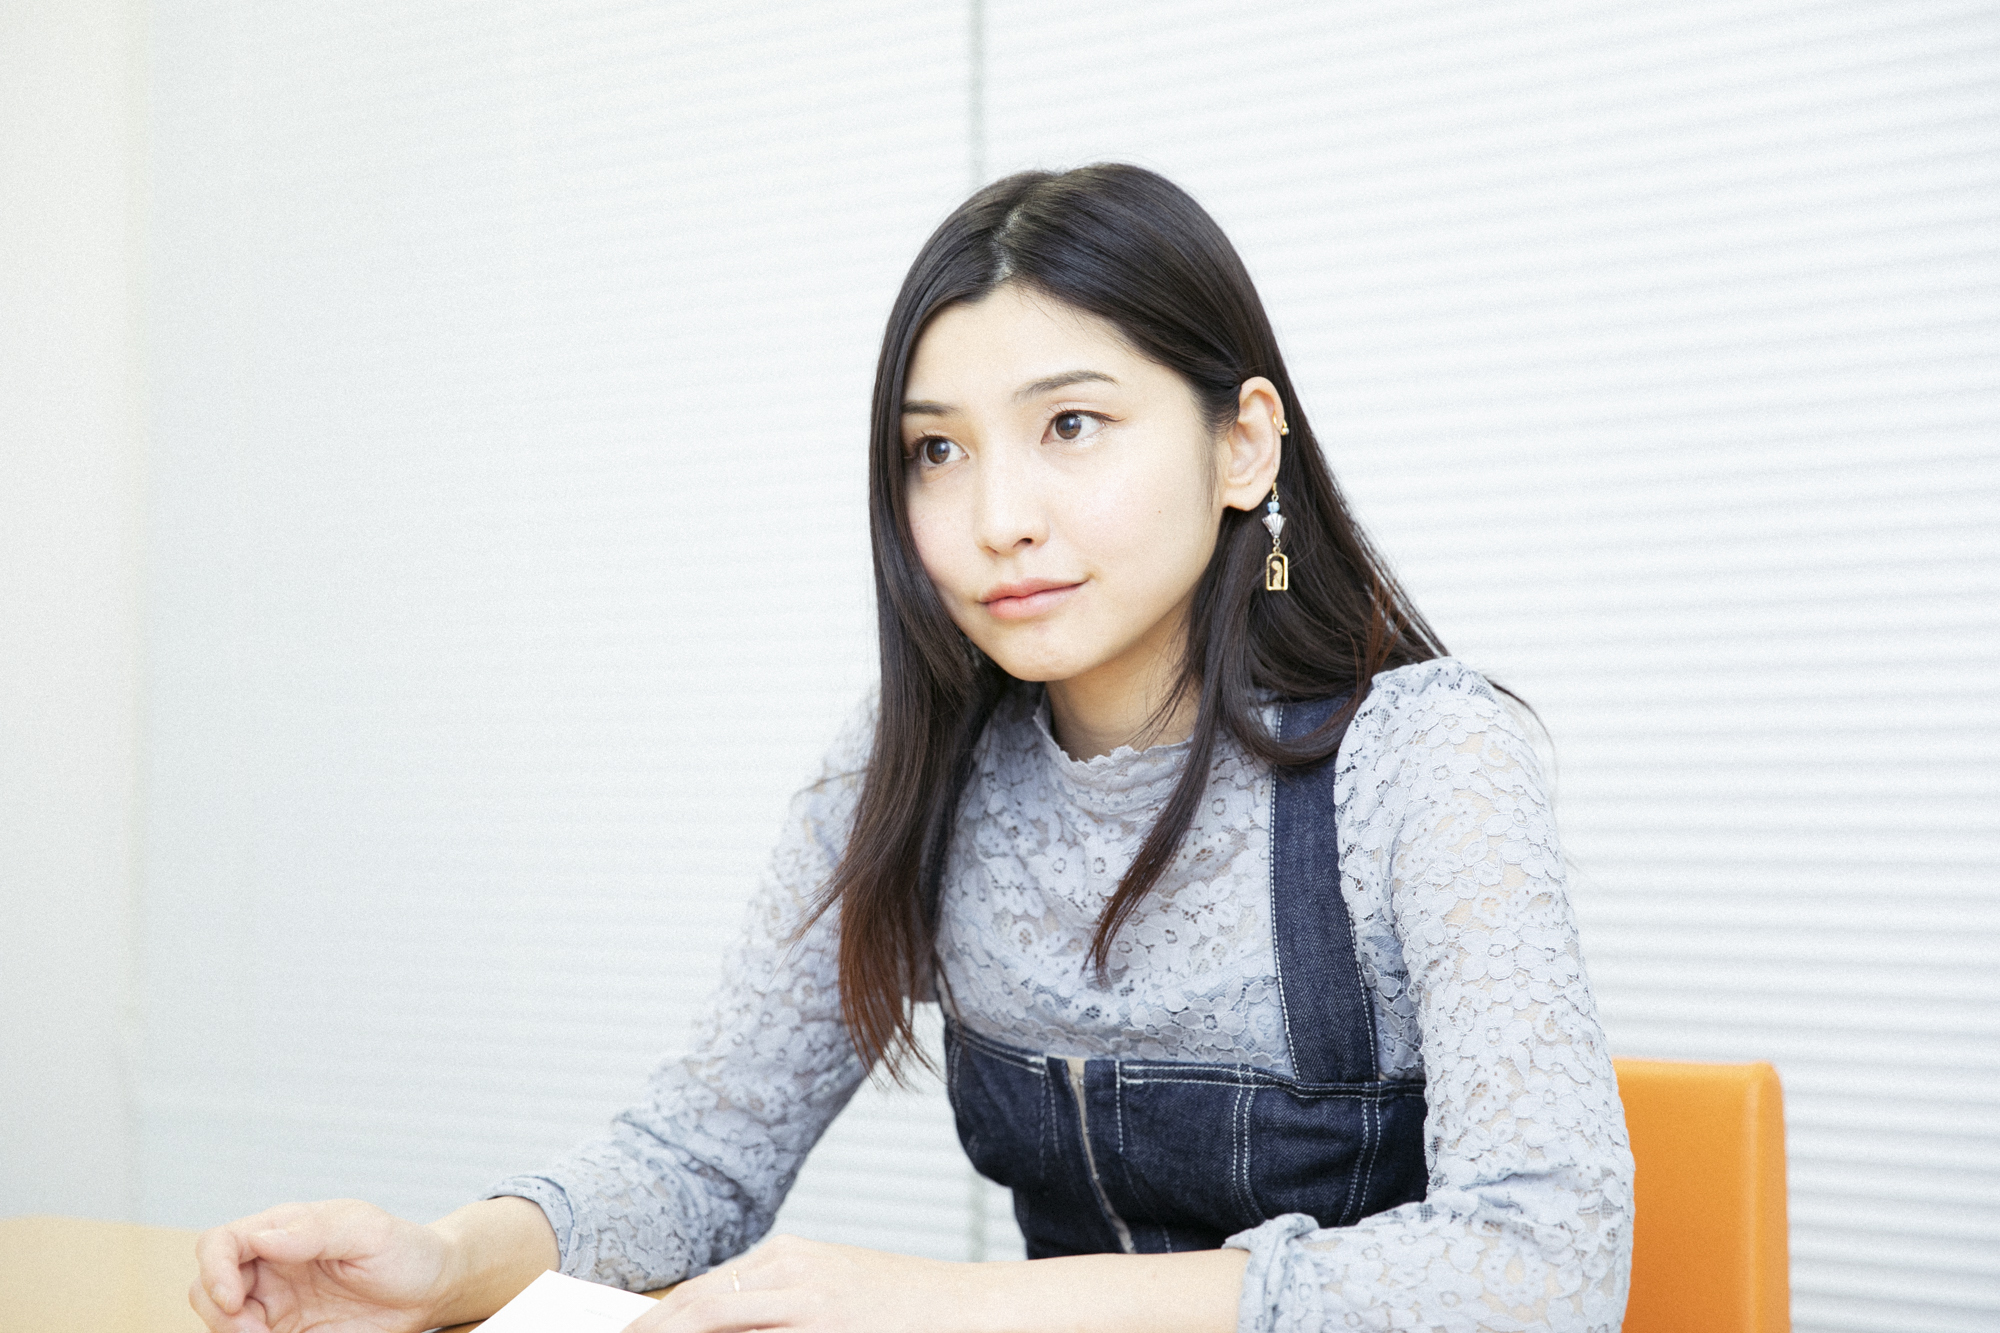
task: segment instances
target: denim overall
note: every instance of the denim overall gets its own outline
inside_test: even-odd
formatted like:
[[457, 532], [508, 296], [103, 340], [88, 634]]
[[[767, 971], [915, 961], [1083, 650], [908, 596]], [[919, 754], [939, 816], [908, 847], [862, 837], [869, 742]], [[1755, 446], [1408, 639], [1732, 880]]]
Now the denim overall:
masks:
[[[1285, 1213], [1308, 1213], [1323, 1226], [1340, 1226], [1426, 1195], [1424, 1083], [1380, 1078], [1371, 1004], [1357, 966], [1352, 927], [1340, 889], [1332, 759], [1312, 769], [1278, 774], [1273, 805], [1271, 921], [1291, 1077], [1247, 1065], [1042, 1055], [990, 1040], [948, 1017], [945, 1033], [948, 1088], [961, 1141], [979, 1173], [1010, 1189], [1030, 1258], [1101, 1252], [1154, 1253], [1217, 1248], [1227, 1237]], [[1289, 739], [1309, 733], [1345, 703], [1338, 699], [1286, 706], [1279, 733]]]

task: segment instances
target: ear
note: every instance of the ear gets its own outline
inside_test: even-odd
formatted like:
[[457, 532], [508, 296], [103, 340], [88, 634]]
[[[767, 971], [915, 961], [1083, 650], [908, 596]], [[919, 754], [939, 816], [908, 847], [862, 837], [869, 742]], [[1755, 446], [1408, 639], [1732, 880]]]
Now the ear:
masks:
[[1252, 511], [1269, 499], [1277, 474], [1283, 446], [1278, 423], [1283, 420], [1283, 405], [1274, 383], [1261, 376], [1247, 379], [1239, 390], [1239, 415], [1220, 441], [1220, 497], [1225, 507]]

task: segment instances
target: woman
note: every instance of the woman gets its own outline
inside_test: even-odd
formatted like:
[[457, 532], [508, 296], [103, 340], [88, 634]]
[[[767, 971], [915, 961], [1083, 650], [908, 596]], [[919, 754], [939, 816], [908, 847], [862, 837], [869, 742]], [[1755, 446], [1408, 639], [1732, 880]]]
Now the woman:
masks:
[[[1578, 952], [1551, 815], [1530, 745], [1491, 685], [1449, 657], [1358, 532], [1320, 455], [1247, 272], [1211, 218], [1162, 177], [1117, 165], [1014, 176], [983, 189], [944, 222], [915, 261], [889, 321], [874, 394], [870, 467], [881, 685], [802, 793], [691, 1055], [667, 1064], [607, 1137], [425, 1228], [355, 1202], [286, 1206], [205, 1234], [192, 1302], [214, 1330], [417, 1329], [488, 1314], [546, 1267], [640, 1289], [688, 1279], [632, 1328], [650, 1333], [761, 1329], [1616, 1329], [1630, 1269], [1631, 1169], [1612, 1072]], [[810, 1147], [875, 1063], [909, 1057], [913, 997], [944, 1006], [947, 1081], [964, 1144], [978, 1169], [1012, 1188], [1032, 1262], [957, 1265], [762, 1235]]]

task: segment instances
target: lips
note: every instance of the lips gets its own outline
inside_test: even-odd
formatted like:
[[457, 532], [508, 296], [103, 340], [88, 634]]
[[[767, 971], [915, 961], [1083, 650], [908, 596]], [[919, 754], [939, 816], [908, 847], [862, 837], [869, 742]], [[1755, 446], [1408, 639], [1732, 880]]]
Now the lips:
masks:
[[1082, 586], [1082, 582], [1047, 579], [1031, 579], [998, 586], [981, 597], [981, 604], [996, 618], [1005, 620], [1026, 619], [1054, 609]]

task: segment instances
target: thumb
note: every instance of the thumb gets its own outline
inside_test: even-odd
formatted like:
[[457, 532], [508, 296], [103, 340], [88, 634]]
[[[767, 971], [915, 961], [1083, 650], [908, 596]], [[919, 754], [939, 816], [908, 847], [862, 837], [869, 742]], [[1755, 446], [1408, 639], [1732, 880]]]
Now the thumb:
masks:
[[279, 1264], [371, 1257], [380, 1247], [382, 1236], [365, 1209], [336, 1206], [310, 1209], [274, 1221], [273, 1225], [250, 1231], [245, 1238], [248, 1248], [260, 1258]]
[[325, 1257], [338, 1257], [328, 1255], [322, 1228], [310, 1221], [299, 1221], [283, 1227], [272, 1227], [248, 1233], [243, 1239], [245, 1248], [254, 1257], [277, 1263], [291, 1264], [308, 1262]]
[[355, 1201], [339, 1200], [305, 1207], [274, 1210], [270, 1216], [250, 1220], [265, 1222], [263, 1226], [246, 1227], [245, 1243], [259, 1257], [279, 1264], [370, 1257], [381, 1247], [383, 1216], [379, 1211]]

